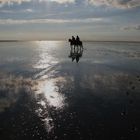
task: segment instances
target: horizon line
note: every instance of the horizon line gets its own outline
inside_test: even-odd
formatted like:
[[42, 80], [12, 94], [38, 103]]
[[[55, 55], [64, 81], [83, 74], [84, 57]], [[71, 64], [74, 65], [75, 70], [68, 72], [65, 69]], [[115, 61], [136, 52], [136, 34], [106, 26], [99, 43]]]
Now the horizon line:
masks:
[[[35, 39], [31, 40], [23, 39], [20, 40], [16, 39], [18, 40], [14, 39], [9, 39], [11, 40], [7, 39], [9, 40], [5, 39], [2, 39], [4, 40], [0, 40], [0, 42], [20, 42], [33, 41], [66, 41], [66, 39], [37, 39], [33, 40]], [[136, 43], [140, 43], [140, 41], [132, 41], [128, 40], [130, 41], [126, 40], [81, 40], [84, 42], [127, 42], [134, 43], [132, 42]]]

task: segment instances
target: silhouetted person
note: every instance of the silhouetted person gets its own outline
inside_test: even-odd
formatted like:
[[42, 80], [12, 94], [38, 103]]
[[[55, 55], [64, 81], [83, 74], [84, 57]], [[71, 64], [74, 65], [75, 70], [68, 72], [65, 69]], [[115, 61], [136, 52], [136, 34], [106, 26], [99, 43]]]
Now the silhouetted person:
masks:
[[76, 37], [72, 36], [72, 41], [74, 45], [76, 40], [75, 38]]
[[75, 50], [75, 48], [76, 40], [74, 36], [72, 36], [72, 43], [74, 47]]
[[79, 36], [77, 36], [76, 39], [77, 42], [81, 41], [80, 40]]
[[80, 40], [80, 39], [78, 35], [77, 34], [76, 41], [76, 45], [78, 48], [79, 50]]
[[79, 36], [76, 37], [76, 40], [74, 36], [72, 36], [72, 39], [67, 40], [70, 42], [71, 50], [73, 47], [75, 51], [75, 48], [78, 48], [77, 51], [80, 49], [80, 50], [83, 49], [83, 45], [82, 40], [81, 42]]

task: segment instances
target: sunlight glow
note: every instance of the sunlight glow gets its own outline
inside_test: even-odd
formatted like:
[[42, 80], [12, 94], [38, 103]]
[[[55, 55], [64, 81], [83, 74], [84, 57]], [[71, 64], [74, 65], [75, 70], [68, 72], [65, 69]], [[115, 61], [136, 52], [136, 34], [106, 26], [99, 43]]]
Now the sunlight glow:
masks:
[[57, 72], [53, 70], [54, 66], [55, 68], [56, 66], [60, 60], [57, 60], [59, 59], [53, 56], [56, 54], [56, 51], [55, 51], [58, 46], [59, 48], [59, 44], [60, 46], [62, 42], [60, 41], [36, 41], [36, 43], [38, 47], [36, 47], [38, 54], [38, 58], [37, 56], [36, 61], [33, 65], [33, 68], [42, 69], [36, 76], [35, 74], [35, 78], [43, 79], [47, 78], [51, 75], [55, 73], [53, 72]]
[[55, 85], [53, 79], [52, 81], [48, 81], [43, 84], [44, 88], [43, 86], [42, 90], [46, 98], [50, 105], [51, 106], [53, 106], [57, 108], [62, 108], [64, 105], [64, 101], [65, 97], [58, 92], [58, 89]]
[[64, 78], [57, 78], [55, 79], [46, 79], [38, 82], [37, 91], [36, 89], [36, 94], [42, 96], [42, 99], [39, 99], [37, 103], [39, 106], [39, 107], [36, 111], [36, 112], [41, 119], [41, 120], [44, 124], [47, 132], [51, 132], [54, 127], [54, 121], [52, 117], [51, 116], [50, 111], [49, 111], [51, 107], [55, 108], [57, 110], [62, 110], [66, 105], [65, 101], [66, 97], [61, 93], [59, 91], [59, 87], [55, 84], [60, 80], [64, 81]]

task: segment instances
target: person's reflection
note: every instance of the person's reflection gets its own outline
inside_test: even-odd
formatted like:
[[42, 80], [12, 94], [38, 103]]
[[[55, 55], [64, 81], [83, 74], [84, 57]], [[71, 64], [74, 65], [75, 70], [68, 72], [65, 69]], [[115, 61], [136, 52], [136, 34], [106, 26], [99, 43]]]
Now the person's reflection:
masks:
[[82, 47], [78, 48], [80, 47], [74, 47], [76, 48], [71, 48], [69, 57], [72, 59], [72, 63], [75, 59], [77, 63], [78, 63], [83, 54], [83, 48]]

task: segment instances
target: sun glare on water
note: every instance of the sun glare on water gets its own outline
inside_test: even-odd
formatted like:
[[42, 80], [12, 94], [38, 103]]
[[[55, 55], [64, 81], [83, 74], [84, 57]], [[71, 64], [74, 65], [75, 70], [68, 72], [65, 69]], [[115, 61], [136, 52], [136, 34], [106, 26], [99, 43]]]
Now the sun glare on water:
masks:
[[47, 80], [42, 82], [41, 83], [39, 88], [39, 92], [44, 94], [45, 99], [46, 98], [49, 105], [50, 106], [52, 106], [56, 108], [63, 108], [65, 104], [64, 105], [65, 98], [60, 92], [59, 94], [58, 88], [55, 84], [55, 81], [53, 80]]

